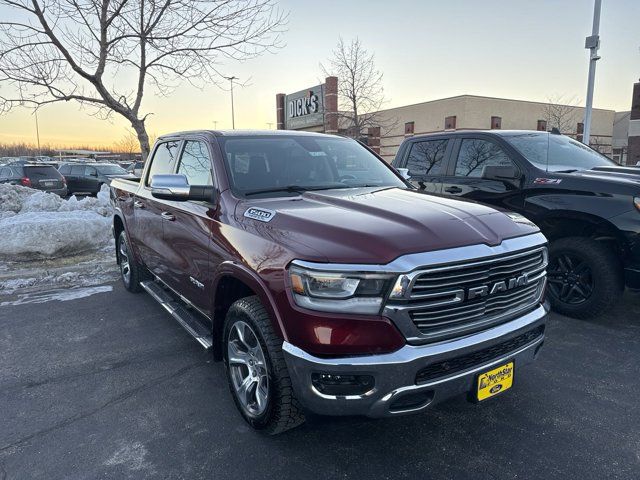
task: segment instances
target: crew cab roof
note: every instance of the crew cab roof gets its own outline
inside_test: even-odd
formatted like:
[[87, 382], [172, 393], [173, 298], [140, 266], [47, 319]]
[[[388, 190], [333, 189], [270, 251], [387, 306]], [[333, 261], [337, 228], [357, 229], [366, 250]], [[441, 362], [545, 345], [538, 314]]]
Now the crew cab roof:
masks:
[[232, 137], [230, 136], [247, 137], [284, 136], [308, 136], [334, 138], [337, 136], [320, 133], [302, 131], [282, 130], [193, 130], [191, 131], [185, 131], [170, 133], [160, 136], [159, 140], [192, 135], [199, 135], [215, 137]]

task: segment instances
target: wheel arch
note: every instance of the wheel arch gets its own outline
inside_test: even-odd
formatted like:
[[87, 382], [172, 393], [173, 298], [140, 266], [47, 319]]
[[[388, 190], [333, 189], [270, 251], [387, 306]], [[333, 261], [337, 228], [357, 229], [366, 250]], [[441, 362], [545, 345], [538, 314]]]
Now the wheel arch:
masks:
[[622, 259], [628, 251], [627, 241], [618, 229], [611, 223], [607, 220], [597, 216], [581, 212], [556, 210], [536, 220], [537, 225], [539, 226], [542, 232], [551, 242], [556, 239], [568, 237], [581, 237], [590, 238], [603, 243], [607, 243], [613, 246], [618, 257]]
[[268, 313], [274, 330], [281, 338], [286, 339], [285, 331], [273, 297], [265, 283], [252, 271], [245, 267], [234, 262], [222, 262], [216, 273], [212, 287], [213, 294], [212, 305], [213, 317], [212, 324], [214, 343], [214, 356], [216, 360], [222, 360], [222, 333], [227, 312], [233, 303], [241, 298], [254, 295], [258, 297]]

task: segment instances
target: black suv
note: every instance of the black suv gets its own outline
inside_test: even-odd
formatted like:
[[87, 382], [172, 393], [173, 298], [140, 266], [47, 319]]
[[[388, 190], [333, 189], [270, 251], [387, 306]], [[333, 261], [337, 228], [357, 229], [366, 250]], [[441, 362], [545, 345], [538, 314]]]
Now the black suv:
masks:
[[550, 261], [548, 271], [548, 291], [553, 307], [559, 312], [579, 318], [597, 316], [617, 301], [625, 287], [640, 289], [640, 175], [633, 170], [618, 166], [606, 157], [577, 141], [559, 134], [535, 131], [493, 131], [458, 131], [412, 137], [403, 142], [393, 162], [418, 189], [436, 195], [460, 197], [497, 206], [520, 214], [537, 224], [550, 241]]
[[67, 195], [67, 189], [64, 177], [58, 171], [54, 166], [48, 165], [42, 165], [17, 162], [9, 165], [0, 165], [0, 183], [6, 183], [14, 185], [20, 185], [57, 194], [63, 197]]
[[97, 194], [104, 184], [109, 185], [112, 179], [118, 177], [130, 177], [127, 171], [118, 165], [112, 164], [86, 163], [66, 163], [59, 166], [59, 171], [66, 179], [68, 191], [69, 194], [78, 193], [84, 193]]

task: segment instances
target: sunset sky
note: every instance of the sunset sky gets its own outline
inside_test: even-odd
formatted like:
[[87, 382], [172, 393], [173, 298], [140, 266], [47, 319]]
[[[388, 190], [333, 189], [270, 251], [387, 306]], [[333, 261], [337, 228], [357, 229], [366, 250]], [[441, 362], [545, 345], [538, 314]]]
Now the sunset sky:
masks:
[[[327, 60], [340, 35], [347, 41], [357, 36], [367, 49], [375, 53], [378, 68], [383, 72], [387, 108], [462, 94], [470, 94], [541, 101], [553, 96], [585, 98], [588, 55], [583, 42], [591, 30], [593, 0], [504, 0], [396, 1], [282, 0], [279, 5], [289, 12], [288, 28], [283, 37], [285, 46], [275, 53], [241, 63], [226, 62], [221, 70], [244, 81], [251, 77], [249, 85], [236, 90], [236, 128], [268, 128], [268, 122], [275, 122], [275, 95], [299, 90], [319, 83], [322, 77], [319, 63]], [[640, 0], [603, 0], [600, 59], [598, 63], [594, 106], [619, 110], [630, 109], [632, 85], [640, 76]], [[142, 111], [154, 113], [148, 120], [149, 132], [157, 134], [186, 129], [213, 128], [215, 120], [219, 129], [231, 128], [229, 93], [213, 85], [201, 90], [183, 84], [168, 97], [158, 97], [149, 88]], [[127, 122], [115, 116], [108, 122], [88, 115], [75, 104], [48, 106], [39, 112], [41, 143], [88, 145], [105, 145], [116, 141], [126, 133]], [[35, 142], [35, 122], [30, 110], [20, 109], [0, 117], [0, 142]]]

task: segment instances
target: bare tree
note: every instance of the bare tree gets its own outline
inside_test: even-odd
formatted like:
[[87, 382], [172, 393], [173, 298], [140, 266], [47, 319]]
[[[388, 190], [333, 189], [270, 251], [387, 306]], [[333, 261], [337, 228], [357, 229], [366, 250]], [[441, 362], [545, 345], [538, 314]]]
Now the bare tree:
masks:
[[550, 130], [556, 127], [562, 134], [571, 133], [575, 133], [578, 121], [578, 109], [579, 99], [575, 97], [566, 98], [560, 95], [556, 95], [547, 98], [548, 102], [544, 107], [543, 112], [544, 118], [547, 123], [547, 129]]
[[338, 77], [339, 119], [340, 125], [346, 129], [348, 135], [354, 138], [361, 138], [369, 127], [380, 127], [388, 130], [391, 120], [383, 117], [379, 112], [385, 102], [384, 92], [382, 84], [383, 74], [375, 67], [374, 55], [366, 50], [358, 38], [347, 44], [340, 38], [327, 67], [320, 65], [325, 76], [333, 75]]
[[131, 131], [127, 131], [127, 133], [118, 141], [114, 145], [113, 150], [119, 153], [125, 154], [129, 158], [133, 158], [135, 153], [140, 153], [140, 143], [135, 132]]
[[0, 111], [6, 111], [18, 106], [37, 108], [51, 103], [75, 101], [89, 108], [91, 113], [102, 118], [116, 114], [126, 118], [137, 135], [144, 158], [148, 155], [150, 147], [145, 121], [150, 113], [143, 113], [142, 104], [146, 86], [151, 85], [156, 93], [166, 95], [184, 80], [198, 86], [218, 82], [222, 75], [218, 69], [222, 59], [247, 59], [279, 46], [279, 35], [287, 17], [277, 9], [273, 0], [0, 0], [0, 7], [4, 8], [0, 23], [0, 85], [12, 92], [0, 94]]

